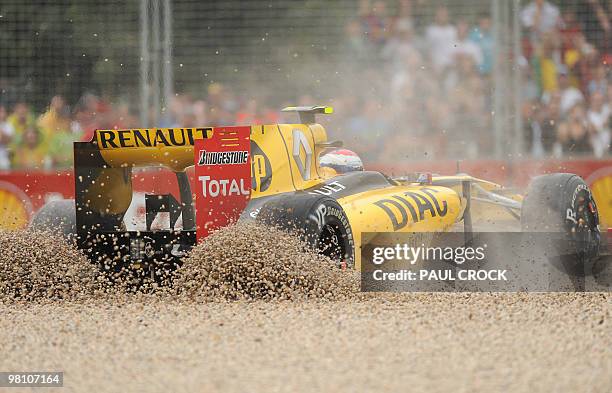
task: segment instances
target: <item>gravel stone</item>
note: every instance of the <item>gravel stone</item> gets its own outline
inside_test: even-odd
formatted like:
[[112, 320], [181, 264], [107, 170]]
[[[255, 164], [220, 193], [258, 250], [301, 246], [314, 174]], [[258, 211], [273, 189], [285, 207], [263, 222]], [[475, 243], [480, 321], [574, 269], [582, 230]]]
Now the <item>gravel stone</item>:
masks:
[[356, 275], [339, 269], [285, 233], [251, 224], [231, 226], [215, 233], [195, 248], [177, 274], [172, 288], [151, 286], [149, 291], [125, 291], [121, 282], [109, 285], [79, 251], [54, 234], [33, 232], [0, 232], [0, 371], [63, 371], [65, 392], [194, 392], [321, 392], [393, 392], [409, 390], [435, 392], [611, 392], [612, 384], [612, 296], [608, 293], [562, 293], [540, 294], [514, 293], [358, 293]]
[[0, 301], [11, 301], [72, 300], [85, 297], [94, 297], [110, 290], [108, 282], [95, 266], [74, 246], [58, 235], [49, 232], [29, 230], [25, 231], [12, 231], [0, 230]]
[[179, 295], [189, 299], [208, 300], [235, 300], [319, 298], [326, 299], [339, 299], [354, 295], [359, 289], [358, 275], [353, 271], [340, 270], [334, 262], [310, 249], [296, 237], [279, 229], [255, 223], [238, 223], [218, 230], [193, 249], [174, 279], [174, 287]]

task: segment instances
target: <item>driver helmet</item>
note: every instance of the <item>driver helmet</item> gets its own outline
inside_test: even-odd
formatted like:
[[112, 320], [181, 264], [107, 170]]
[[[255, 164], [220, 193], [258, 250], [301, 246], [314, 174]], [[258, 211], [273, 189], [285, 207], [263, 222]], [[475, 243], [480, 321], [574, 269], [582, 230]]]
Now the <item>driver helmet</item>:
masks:
[[337, 149], [324, 154], [320, 159], [320, 166], [333, 169], [339, 174], [357, 171], [362, 171], [364, 170], [362, 161], [356, 153], [347, 149]]

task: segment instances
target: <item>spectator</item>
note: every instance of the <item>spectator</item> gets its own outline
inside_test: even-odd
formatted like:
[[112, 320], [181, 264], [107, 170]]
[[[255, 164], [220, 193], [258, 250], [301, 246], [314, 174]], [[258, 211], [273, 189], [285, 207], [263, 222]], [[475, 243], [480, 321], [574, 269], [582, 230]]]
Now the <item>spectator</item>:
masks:
[[80, 99], [76, 106], [74, 120], [75, 120], [71, 126], [73, 131], [81, 136], [81, 141], [88, 141], [92, 139], [95, 129], [100, 128], [101, 124], [99, 114], [101, 114], [100, 109], [105, 108], [101, 104], [99, 98], [93, 94], [89, 93], [85, 93]]
[[530, 66], [525, 58], [519, 58], [519, 64], [522, 83], [521, 81], [522, 91], [521, 93], [523, 102], [532, 102], [539, 101], [542, 94], [541, 93], [538, 83], [535, 79], [535, 72], [534, 67]]
[[581, 41], [581, 37], [583, 36], [582, 29], [577, 20], [576, 15], [572, 8], [569, 8], [563, 11], [563, 27], [560, 31], [560, 38], [561, 48], [560, 59], [567, 68], [571, 83], [576, 86], [580, 85], [579, 79], [581, 76], [580, 64], [583, 57]]
[[607, 77], [606, 66], [603, 64], [598, 64], [592, 72], [593, 78], [588, 82], [587, 89], [589, 96], [597, 92], [601, 93], [605, 98], [607, 95], [608, 82]]
[[[136, 118], [130, 113], [129, 105], [126, 103], [122, 103], [114, 107], [114, 123], [112, 128], [121, 129], [138, 128], [138, 122]], [[78, 134], [74, 136], [79, 137]]]
[[596, 90], [590, 97], [590, 102], [589, 109], [587, 113], [587, 118], [593, 134], [593, 146], [594, 152], [597, 157], [600, 157], [609, 151], [610, 145], [610, 118], [612, 114], [610, 106], [606, 102], [603, 94]]
[[176, 94], [170, 98], [169, 103], [165, 111], [163, 111], [160, 121], [160, 126], [170, 128], [178, 127], [178, 119], [180, 115], [182, 109], [182, 105], [181, 100], [178, 94]]
[[13, 144], [14, 146], [20, 143], [24, 132], [27, 129], [35, 126], [34, 118], [30, 112], [29, 107], [27, 103], [20, 101], [22, 102], [17, 102], [14, 106], [12, 114], [8, 117], [7, 121], [12, 126], [14, 133]]
[[449, 14], [447, 6], [439, 6], [436, 10], [434, 23], [430, 25], [426, 28], [425, 37], [426, 45], [428, 49], [432, 63], [436, 71], [441, 72], [453, 62], [454, 44], [457, 40], [457, 29], [449, 21]]
[[[406, 24], [410, 26], [410, 27], [414, 29], [413, 12], [413, 0], [399, 0], [398, 16], [395, 20], [395, 29], [400, 24]], [[421, 0], [416, 0], [419, 1]]]
[[235, 117], [234, 116], [239, 109], [239, 103], [232, 98], [231, 90], [219, 83], [213, 83], [208, 86], [207, 93], [208, 91], [207, 100], [209, 107], [208, 119], [211, 125], [230, 125], [234, 124]]
[[563, 10], [562, 17], [562, 26], [560, 30], [560, 36], [562, 44], [562, 48], [565, 53], [569, 49], [574, 47], [574, 43], [577, 35], [583, 33], [582, 27], [578, 21], [575, 10], [571, 6]]
[[478, 46], [482, 54], [482, 61], [478, 64], [479, 70], [482, 74], [487, 75], [491, 73], [493, 65], [493, 50], [494, 42], [491, 27], [491, 19], [486, 15], [479, 18], [479, 25], [473, 28], [469, 35], [469, 39]]
[[[487, 125], [484, 88], [484, 82], [477, 72], [476, 63], [473, 56], [465, 52], [458, 52], [456, 56], [456, 70], [450, 75], [455, 75], [455, 82], [448, 92], [450, 108], [455, 115], [452, 127], [452, 138], [455, 142], [452, 147], [457, 148], [471, 158], [476, 158], [480, 149], [484, 148], [487, 142], [481, 132]], [[455, 154], [461, 154], [458, 150]]]
[[42, 148], [47, 154], [47, 158], [55, 168], [69, 168], [72, 164], [72, 155], [71, 153], [73, 142], [79, 138], [69, 129], [59, 129], [51, 135], [48, 136], [48, 140], [41, 144]]
[[359, 145], [354, 147], [357, 152], [365, 157], [374, 158], [380, 153], [382, 144], [389, 133], [390, 129], [390, 125], [387, 117], [384, 112], [383, 107], [378, 101], [370, 98], [363, 105], [363, 110], [355, 117], [350, 122], [349, 127], [349, 131]]
[[[335, 116], [324, 120], [330, 131], [344, 134], [365, 150], [365, 155], [376, 159], [411, 156], [476, 156], [490, 146], [492, 102], [489, 76], [493, 65], [493, 39], [491, 19], [486, 15], [480, 17], [477, 26], [470, 30], [467, 22], [449, 17], [449, 6], [436, 6], [433, 20], [417, 17], [412, 12], [433, 9], [426, 0], [360, 0], [360, 13], [345, 25], [345, 57], [351, 60], [337, 67], [338, 83], [329, 87], [339, 108]], [[585, 13], [604, 31], [609, 0], [572, 0], [584, 6], [570, 9], [567, 3], [550, 0], [525, 0], [519, 21], [528, 30], [532, 52], [519, 58], [525, 134], [533, 155], [546, 157], [554, 148], [561, 152], [594, 151], [598, 156], [604, 154], [610, 139], [610, 111], [612, 86], [608, 84], [605, 51], [598, 52], [591, 41], [591, 25], [584, 25]], [[128, 105], [110, 104], [92, 94], [84, 94], [71, 116], [61, 96], [53, 97], [48, 110], [38, 119], [39, 134], [28, 131], [29, 144], [44, 152], [45, 162], [61, 167], [69, 165], [70, 145], [76, 133], [84, 133], [83, 140], [90, 140], [95, 128], [129, 128], [137, 126], [154, 126], [151, 122], [140, 124], [130, 113]], [[279, 122], [278, 105], [264, 106], [265, 99], [249, 100], [232, 92], [231, 85], [210, 83], [204, 96], [177, 94], [169, 101], [159, 124], [168, 127], [240, 124], [266, 124]], [[10, 116], [11, 122], [2, 122], [6, 114], [0, 113], [0, 132], [0, 168], [8, 166], [2, 163], [2, 148], [6, 157], [11, 148], [20, 147], [21, 134], [35, 123], [29, 121], [27, 105], [20, 103]], [[331, 100], [306, 96], [301, 100], [283, 92], [279, 98], [290, 104], [317, 104]], [[301, 70], [290, 70], [274, 65], [274, 69], [296, 76], [302, 75]], [[337, 94], [339, 85], [347, 87], [344, 95]], [[312, 72], [317, 74], [326, 69], [326, 63]], [[318, 89], [317, 94], [325, 95], [326, 90]], [[285, 121], [295, 122], [294, 114]], [[452, 1], [440, 2], [457, 7]], [[503, 38], [513, 40], [500, 30]]]
[[391, 77], [390, 95], [392, 107], [398, 112], [394, 112], [398, 115], [403, 115], [404, 112], [409, 111], [418, 110], [419, 105], [422, 101], [422, 95], [423, 91], [418, 90], [418, 87], [421, 83], [422, 79], [427, 79], [431, 75], [421, 68], [421, 60], [420, 56], [407, 56], [402, 58], [402, 66], [398, 65]]
[[354, 64], [353, 60], [364, 61], [369, 60], [371, 55], [371, 44], [365, 39], [363, 29], [362, 31], [362, 26], [359, 21], [355, 19], [347, 23], [345, 27], [345, 44], [347, 55], [350, 60], [349, 64]]
[[609, 1], [601, 0], [579, 0], [576, 6], [581, 12], [577, 13], [577, 17], [584, 28], [584, 32], [586, 36], [586, 40], [591, 43], [603, 54], [609, 53], [612, 49], [612, 41], [611, 36], [612, 32], [610, 19], [611, 5]]
[[538, 42], [542, 35], [555, 32], [556, 29], [562, 26], [562, 22], [560, 16], [560, 11], [556, 6], [545, 0], [534, 0], [523, 8], [520, 15], [523, 26], [529, 30], [532, 42]]
[[584, 34], [580, 33], [575, 36], [575, 46], [579, 52], [578, 59], [578, 63], [573, 68], [572, 72], [575, 77], [571, 81], [575, 86], [579, 86], [581, 90], [588, 91], [588, 82], [593, 79], [593, 72], [600, 63], [601, 65], [601, 59], [597, 50], [591, 44], [586, 41]]
[[558, 83], [561, 95], [560, 108], [562, 115], [567, 114], [569, 110], [577, 104], [584, 101], [584, 97], [581, 91], [576, 87], [571, 85], [568, 76], [566, 69], [562, 68], [560, 71], [559, 76]]
[[544, 107], [540, 106], [541, 111], [537, 112], [536, 119], [540, 128], [541, 136], [540, 136], [543, 148], [545, 153], [549, 153], [553, 151], [553, 147], [557, 136], [557, 128], [561, 120], [561, 114], [560, 107], [561, 97], [560, 93], [557, 91], [551, 93], [549, 102]]
[[191, 127], [195, 126], [196, 120], [196, 116], [192, 105], [189, 105], [182, 109], [178, 121], [178, 126], [182, 128]]
[[[580, 90], [575, 87], [570, 85], [568, 76], [565, 68], [561, 68], [559, 73], [558, 82], [560, 97], [560, 112], [562, 116], [566, 115], [572, 107], [573, 108], [577, 104], [584, 102], [584, 97]], [[544, 104], [547, 104], [550, 99], [550, 93], [546, 93], [543, 97]]]
[[[56, 134], [70, 131], [70, 123], [69, 110], [65, 103], [64, 99], [60, 95], [52, 97], [48, 110], [38, 118], [37, 124], [40, 131], [41, 144], [45, 145], [49, 145]], [[64, 155], [69, 155], [68, 153], [64, 153]]]
[[35, 128], [30, 126], [24, 130], [22, 137], [23, 137], [23, 142], [16, 148], [14, 158], [14, 167], [18, 169], [47, 169], [51, 166], [44, 147], [40, 142], [40, 134]]
[[256, 100], [252, 99], [247, 101], [243, 107], [236, 113], [235, 123], [239, 125], [254, 124], [263, 124], [263, 119], [257, 115], [259, 115], [259, 108]]
[[70, 123], [69, 110], [62, 96], [57, 95], [52, 98], [48, 110], [39, 117], [37, 125], [43, 133], [53, 134], [54, 133], [61, 130], [68, 130], [70, 127]]
[[371, 43], [378, 47], [382, 47], [385, 43], [391, 31], [392, 18], [387, 15], [386, 1], [378, 0], [371, 4], [369, 0], [361, 0], [360, 5], [360, 16], [365, 33]]
[[401, 20], [396, 26], [395, 32], [385, 45], [381, 53], [382, 58], [389, 61], [393, 64], [395, 71], [400, 70], [403, 68], [407, 61], [421, 63], [422, 61], [421, 56], [417, 48], [417, 44], [414, 38], [414, 32], [410, 23], [405, 20]]
[[457, 40], [453, 47], [453, 62], [456, 63], [457, 56], [466, 56], [470, 57], [475, 65], [481, 64], [483, 60], [483, 55], [480, 47], [468, 38], [469, 30], [468, 24], [464, 21], [460, 21], [457, 25]]
[[436, 155], [442, 155], [446, 153], [449, 147], [448, 140], [448, 131], [453, 126], [455, 119], [446, 95], [435, 81], [430, 78], [421, 81], [421, 85], [418, 91], [427, 91], [428, 95], [424, 97], [425, 117], [425, 129], [430, 133], [437, 137], [437, 142], [432, 154]]
[[542, 128], [537, 115], [543, 111], [538, 102], [530, 101], [523, 103], [522, 111], [524, 138], [526, 145], [526, 149], [530, 151], [535, 158], [539, 158], [543, 157], [545, 153], [544, 149]]
[[238, 111], [234, 124], [244, 125], [253, 124], [274, 124], [280, 119], [273, 111], [259, 104], [255, 99], [251, 99], [246, 103], [242, 109]]
[[566, 155], [571, 155], [572, 153], [583, 154], [593, 154], [591, 138], [592, 137], [591, 130], [587, 121], [583, 104], [580, 102], [570, 108], [567, 119], [560, 124], [557, 131], [557, 142], [555, 148], [555, 153], [557, 156]]
[[563, 70], [559, 57], [558, 42], [553, 34], [545, 34], [542, 39], [541, 45], [536, 48], [535, 66], [539, 72], [539, 83], [543, 92], [547, 93], [558, 89], [558, 73]]
[[10, 169], [11, 165], [10, 160], [10, 148], [11, 144], [14, 134], [14, 129], [11, 123], [7, 122], [7, 114], [6, 107], [2, 104], [0, 104], [0, 170], [6, 170]]
[[422, 69], [424, 63], [423, 58], [418, 50], [414, 38], [414, 33], [411, 26], [403, 21], [399, 21], [394, 37], [389, 40], [382, 53], [383, 58], [392, 64], [390, 77], [391, 83], [391, 101], [393, 105], [398, 105], [397, 109], [402, 112], [411, 110], [419, 106], [412, 102], [415, 97], [415, 84], [419, 78], [426, 78], [430, 76], [424, 73]]

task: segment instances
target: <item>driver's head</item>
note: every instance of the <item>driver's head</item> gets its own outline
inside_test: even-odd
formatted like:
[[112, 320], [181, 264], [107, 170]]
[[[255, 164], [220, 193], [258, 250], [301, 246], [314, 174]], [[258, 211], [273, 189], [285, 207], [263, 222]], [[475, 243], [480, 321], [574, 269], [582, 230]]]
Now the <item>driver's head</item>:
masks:
[[341, 174], [356, 171], [362, 171], [364, 170], [362, 161], [356, 153], [347, 149], [337, 149], [324, 154], [320, 159], [320, 166], [330, 168]]

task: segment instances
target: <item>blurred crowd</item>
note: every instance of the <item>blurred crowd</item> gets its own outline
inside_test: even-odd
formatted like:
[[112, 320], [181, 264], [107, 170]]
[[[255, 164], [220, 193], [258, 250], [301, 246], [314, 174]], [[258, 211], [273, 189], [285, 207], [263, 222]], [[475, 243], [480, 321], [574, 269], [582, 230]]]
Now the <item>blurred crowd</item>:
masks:
[[[458, 8], [439, 5], [431, 16], [423, 19], [420, 8], [428, 3], [424, 0], [359, 0], [359, 12], [345, 26], [341, 68], [349, 87], [333, 92], [323, 103], [308, 95], [299, 96], [285, 102], [268, 98], [256, 100], [239, 94], [228, 84], [214, 83], [200, 97], [177, 93], [161, 114], [159, 127], [273, 123], [296, 120], [277, 111], [285, 105], [333, 104], [336, 113], [324, 121], [332, 139], [344, 139], [347, 145], [368, 160], [387, 162], [400, 159], [441, 158], [473, 158], [490, 156], [493, 146], [493, 112], [494, 34], [490, 12], [453, 14]], [[527, 155], [537, 157], [570, 157], [581, 155], [600, 157], [610, 155], [612, 92], [612, 39], [611, 28], [612, 2], [605, 0], [569, 0], [559, 6], [545, 0], [524, 1], [519, 15], [522, 28], [522, 56], [518, 61], [522, 80], [522, 120]], [[52, 97], [47, 109], [36, 116], [26, 101], [0, 105], [0, 169], [68, 167], [72, 158], [71, 142], [75, 140], [89, 140], [96, 128], [130, 128], [140, 126], [133, 107], [88, 93], [69, 106], [61, 96]]]
[[[361, 13], [346, 25], [346, 42], [351, 58], [357, 59], [364, 77], [357, 79], [365, 83], [360, 88], [365, 94], [340, 97], [336, 105], [353, 109], [343, 128], [347, 137], [355, 136], [364, 143], [364, 154], [372, 155], [374, 160], [417, 158], [421, 155], [442, 158], [489, 156], [493, 147], [493, 111], [494, 33], [489, 10], [476, 17], [473, 12], [441, 5], [436, 8], [432, 18], [423, 19], [419, 9], [427, 2], [416, 0], [400, 0], [392, 13], [389, 9], [389, 2], [361, 0]], [[521, 56], [517, 61], [522, 81], [521, 91], [522, 117], [526, 154], [535, 157], [562, 157], [585, 155], [600, 157], [610, 154], [610, 127], [612, 100], [612, 36], [611, 32], [612, 2], [604, 0], [572, 0], [559, 2], [560, 6], [545, 0], [523, 1], [519, 16], [522, 33]], [[500, 51], [498, 60], [512, 61], [508, 53]]]
[[610, 154], [610, 127], [612, 100], [612, 83], [611, 74], [612, 52], [611, 9], [612, 3], [598, 0], [576, 1], [560, 8], [546, 1], [536, 0], [525, 6], [520, 16], [525, 30], [523, 46], [523, 53], [528, 64], [524, 71], [523, 102], [523, 116], [527, 141], [532, 153], [537, 156], [551, 154], [558, 156], [577, 154], [593, 154], [598, 157]]
[[[72, 142], [77, 141], [90, 141], [96, 129], [125, 129], [145, 127], [133, 113], [135, 109], [126, 103], [115, 104], [110, 99], [87, 93], [80, 98], [74, 106], [69, 106], [61, 95], [52, 96], [47, 109], [37, 116], [27, 102], [19, 101], [10, 106], [0, 103], [0, 170], [15, 169], [38, 169], [67, 168], [72, 165]], [[276, 106], [262, 106], [256, 99], [239, 99], [229, 87], [216, 83], [208, 86], [205, 98], [195, 98], [188, 94], [176, 94], [156, 122], [151, 112], [148, 124], [156, 123], [160, 127], [188, 127], [213, 125], [266, 124], [295, 121], [295, 118], [283, 117]]]
[[36, 116], [27, 102], [17, 101], [10, 107], [0, 102], [0, 170], [13, 169], [39, 169], [66, 168], [72, 165], [72, 141], [79, 141], [90, 140], [95, 129], [122, 128], [129, 128], [137, 125], [137, 121], [130, 113], [127, 105], [111, 105], [108, 100], [102, 99], [92, 94], [84, 94], [72, 109], [68, 106], [64, 98], [58, 94], [51, 98], [48, 108], [42, 113]]

